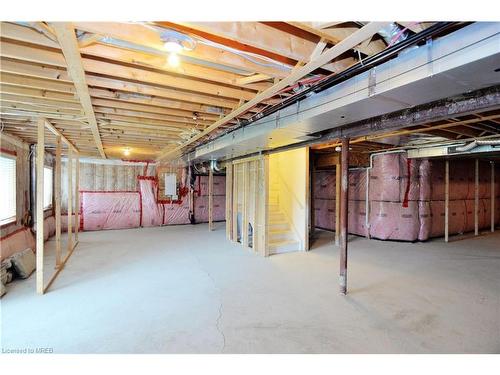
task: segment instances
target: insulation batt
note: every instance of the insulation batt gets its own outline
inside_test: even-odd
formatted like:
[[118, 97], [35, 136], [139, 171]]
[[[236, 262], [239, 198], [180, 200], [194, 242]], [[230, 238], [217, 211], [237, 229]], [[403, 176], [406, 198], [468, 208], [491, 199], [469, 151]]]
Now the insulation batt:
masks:
[[[208, 176], [197, 176], [195, 181], [194, 206], [194, 218], [196, 223], [204, 223], [208, 222], [208, 196], [209, 192], [208, 185]], [[225, 221], [225, 205], [226, 183], [225, 176], [213, 175], [213, 221]]]
[[141, 216], [141, 197], [139, 192], [82, 192], [82, 202], [83, 230], [117, 229], [134, 228], [140, 226]]
[[[445, 164], [444, 160], [408, 159], [404, 153], [375, 155], [370, 177], [369, 205], [370, 203], [369, 232], [371, 237], [386, 240], [423, 241], [433, 237], [440, 237], [444, 235], [445, 200]], [[455, 234], [474, 231], [475, 160], [453, 160], [449, 162], [450, 172], [449, 234]], [[335, 230], [335, 171], [315, 171], [314, 197], [315, 207], [315, 223], [317, 227], [331, 230]], [[365, 227], [366, 169], [349, 170], [349, 216], [348, 229], [350, 233], [364, 236], [368, 233]], [[487, 162], [479, 161], [479, 195], [478, 220], [480, 229], [489, 228], [491, 217], [491, 165]], [[500, 165], [497, 164], [495, 174], [495, 223], [500, 225]]]

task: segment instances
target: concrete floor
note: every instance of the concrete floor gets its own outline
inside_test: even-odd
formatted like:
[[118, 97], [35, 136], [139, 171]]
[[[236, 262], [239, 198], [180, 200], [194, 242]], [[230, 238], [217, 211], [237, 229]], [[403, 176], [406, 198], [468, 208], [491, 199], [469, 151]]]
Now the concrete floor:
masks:
[[[415, 244], [375, 241], [352, 236], [349, 256], [348, 297], [338, 294], [338, 249], [331, 244], [333, 233], [319, 232], [312, 251], [286, 254], [263, 258], [225, 240], [224, 224], [218, 223], [216, 232], [208, 233], [206, 225], [169, 227], [81, 233], [80, 243], [65, 269], [45, 296], [36, 296], [34, 274], [28, 280], [9, 284], [8, 294], [1, 300], [2, 349], [50, 347], [57, 353], [457, 353], [469, 352], [500, 353], [500, 233], [448, 244], [438, 241]], [[49, 241], [47, 246], [52, 250], [55, 242]]]

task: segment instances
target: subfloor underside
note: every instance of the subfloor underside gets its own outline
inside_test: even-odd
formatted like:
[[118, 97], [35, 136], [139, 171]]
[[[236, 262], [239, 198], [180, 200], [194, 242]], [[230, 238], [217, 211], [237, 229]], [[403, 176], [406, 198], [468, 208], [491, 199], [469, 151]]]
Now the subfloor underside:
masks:
[[[1, 302], [2, 349], [51, 348], [57, 353], [425, 353], [500, 352], [500, 233], [446, 244], [441, 240], [416, 244], [376, 241], [352, 236], [349, 249], [348, 296], [338, 294], [338, 249], [332, 243], [333, 233], [319, 231], [310, 252], [290, 253], [263, 258], [225, 240], [224, 223], [218, 223], [215, 232], [208, 232], [206, 225], [163, 227], [80, 233], [80, 243], [63, 271], [45, 296], [35, 295], [35, 275], [24, 281], [11, 283]], [[47, 244], [50, 261], [54, 243], [52, 239]]]

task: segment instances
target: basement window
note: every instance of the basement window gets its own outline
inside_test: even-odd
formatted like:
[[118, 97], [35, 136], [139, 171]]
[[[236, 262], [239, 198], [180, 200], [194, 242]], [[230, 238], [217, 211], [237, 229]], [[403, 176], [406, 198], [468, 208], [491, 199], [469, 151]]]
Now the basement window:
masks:
[[7, 224], [16, 221], [16, 160], [15, 156], [0, 155], [0, 160], [0, 212], [0, 225]]
[[53, 169], [48, 167], [44, 167], [44, 195], [43, 208], [44, 210], [48, 209], [52, 207], [53, 191], [52, 192], [53, 186]]

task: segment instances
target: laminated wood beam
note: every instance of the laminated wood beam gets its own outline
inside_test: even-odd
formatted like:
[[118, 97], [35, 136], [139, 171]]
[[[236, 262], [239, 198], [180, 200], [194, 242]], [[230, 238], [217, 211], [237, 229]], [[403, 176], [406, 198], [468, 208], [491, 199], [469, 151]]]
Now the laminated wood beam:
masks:
[[201, 133], [193, 137], [186, 142], [172, 150], [170, 147], [162, 152], [157, 159], [161, 160], [174, 157], [179, 156], [183, 148], [200, 139], [231, 120], [244, 113], [264, 100], [269, 99], [281, 90], [287, 87], [311, 72], [320, 67], [372, 36], [386, 24], [382, 22], [373, 22], [368, 24], [319, 56], [302, 67], [297, 69], [291, 74], [256, 96], [251, 100], [241, 105], [235, 110], [210, 126]]
[[96, 145], [102, 158], [106, 158], [99, 132], [97, 123], [93, 109], [87, 83], [85, 77], [85, 73], [79, 51], [74, 28], [71, 24], [65, 23], [54, 23], [52, 25], [54, 29], [65, 58], [68, 72], [72, 79], [79, 98], [88, 120]]

